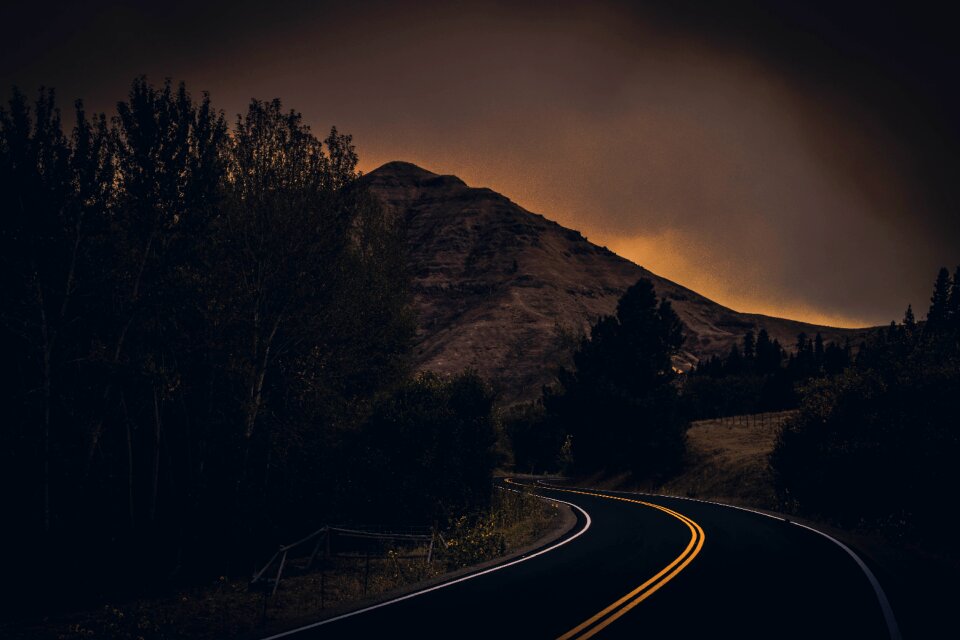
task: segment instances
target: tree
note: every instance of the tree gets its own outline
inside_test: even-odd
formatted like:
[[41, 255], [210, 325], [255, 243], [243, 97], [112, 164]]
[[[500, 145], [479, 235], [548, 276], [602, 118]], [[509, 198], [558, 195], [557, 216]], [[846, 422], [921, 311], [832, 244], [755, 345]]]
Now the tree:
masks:
[[950, 324], [954, 331], [960, 332], [960, 266], [958, 266], [954, 273], [950, 288], [950, 292], [947, 305], [947, 316]]
[[[294, 111], [285, 111], [280, 101], [262, 102], [254, 100], [235, 126], [230, 146], [223, 212], [217, 223], [218, 239], [212, 305], [221, 310], [229, 347], [226, 352], [235, 405], [242, 408], [234, 438], [240, 453], [236, 478], [236, 499], [246, 505], [241, 513], [267, 513], [300, 499], [315, 499], [319, 479], [296, 483], [305, 494], [286, 489], [278, 506], [268, 497], [280, 489], [270, 486], [295, 476], [299, 464], [314, 469], [333, 426], [355, 424], [364, 419], [377, 394], [392, 387], [403, 374], [412, 325], [407, 311], [399, 235], [378, 204], [357, 185], [357, 157], [350, 137], [333, 130], [321, 143]], [[277, 454], [286, 462], [283, 470], [276, 469]]]
[[197, 103], [182, 83], [175, 87], [169, 79], [158, 89], [141, 76], [133, 81], [127, 100], [118, 103], [112, 131], [116, 185], [107, 223], [98, 236], [98, 251], [111, 265], [100, 306], [105, 313], [97, 318], [109, 348], [103, 361], [102, 402], [89, 435], [87, 470], [89, 474], [106, 428], [122, 429], [129, 444], [127, 475], [137, 474], [133, 454], [141, 452], [142, 462], [149, 471], [144, 514], [129, 513], [134, 524], [139, 516], [151, 524], [157, 520], [161, 479], [161, 450], [167, 429], [173, 422], [165, 408], [182, 403], [183, 383], [199, 342], [200, 311], [204, 306], [202, 282], [207, 273], [200, 259], [212, 244], [212, 223], [220, 206], [227, 128], [223, 115], [214, 109], [207, 94]]
[[40, 515], [45, 533], [51, 529], [51, 440], [56, 429], [58, 382], [62, 360], [62, 334], [73, 318], [74, 279], [83, 232], [81, 220], [83, 211], [75, 189], [70, 145], [63, 133], [53, 91], [42, 89], [32, 109], [24, 95], [15, 89], [7, 109], [0, 109], [0, 205], [4, 214], [0, 231], [0, 254], [3, 260], [2, 283], [4, 303], [0, 307], [0, 321], [8, 358], [18, 364], [6, 373], [13, 376], [2, 386], [10, 395], [6, 404], [13, 412], [8, 418], [19, 432], [14, 438], [41, 449], [42, 494], [39, 507], [26, 511]]
[[488, 385], [474, 371], [466, 371], [448, 380], [431, 373], [421, 374], [404, 384], [376, 407], [361, 438], [360, 450], [353, 463], [362, 467], [356, 481], [366, 488], [356, 497], [364, 503], [362, 514], [375, 513], [381, 521], [419, 525], [436, 524], [444, 526], [454, 517], [474, 513], [488, 505], [490, 494], [490, 481], [494, 463], [493, 446], [496, 439], [493, 412], [493, 395]]
[[564, 442], [564, 434], [558, 430], [558, 425], [547, 420], [542, 403], [535, 403], [514, 406], [508, 409], [503, 417], [504, 427], [514, 459], [514, 466], [517, 471], [529, 473], [539, 473], [558, 470], [559, 464], [558, 456]]
[[849, 364], [849, 344], [845, 347], [841, 347], [835, 343], [829, 342], [824, 350], [822, 367], [823, 373], [829, 376], [840, 374]]
[[724, 370], [726, 375], [738, 375], [742, 373], [744, 368], [744, 357], [736, 343], [731, 345], [730, 350], [724, 363]]
[[743, 345], [743, 355], [745, 360], [752, 362], [756, 356], [756, 339], [752, 330], [744, 334]]
[[903, 320], [903, 324], [907, 331], [911, 333], [915, 330], [916, 322], [914, 313], [912, 309], [912, 305], [908, 304], [908, 306], [905, 312]]
[[543, 396], [548, 419], [562, 425], [562, 432], [572, 437], [572, 457], [578, 470], [630, 470], [638, 477], [662, 479], [680, 464], [685, 448], [685, 423], [680, 414], [672, 360], [683, 342], [682, 324], [667, 300], [657, 301], [651, 281], [642, 279], [625, 292], [618, 304], [616, 315], [602, 318], [592, 327], [590, 340], [583, 340], [574, 357], [575, 371], [561, 371], [559, 389]]
[[757, 336], [756, 349], [756, 364], [758, 373], [765, 374], [772, 374], [780, 369], [782, 357], [782, 350], [778, 342], [775, 341], [771, 342], [768, 333], [765, 328], [761, 328]]
[[926, 329], [929, 332], [934, 333], [942, 329], [947, 324], [949, 316], [951, 289], [950, 277], [948, 270], [944, 267], [939, 270], [934, 286], [934, 288], [931, 298], [931, 303], [927, 314]]
[[817, 332], [815, 336], [813, 353], [814, 355], [814, 363], [815, 371], [819, 371], [823, 367], [824, 351], [824, 342], [821, 333]]

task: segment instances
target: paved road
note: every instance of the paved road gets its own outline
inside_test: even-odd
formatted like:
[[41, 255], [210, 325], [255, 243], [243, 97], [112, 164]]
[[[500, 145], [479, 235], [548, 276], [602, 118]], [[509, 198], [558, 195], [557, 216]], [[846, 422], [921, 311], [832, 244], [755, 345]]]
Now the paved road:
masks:
[[823, 536], [768, 517], [711, 504], [678, 499], [587, 490], [538, 488], [538, 494], [580, 506], [578, 525], [560, 545], [533, 558], [402, 601], [285, 636], [299, 640], [310, 638], [589, 638], [891, 638], [877, 595], [863, 570], [845, 550]]

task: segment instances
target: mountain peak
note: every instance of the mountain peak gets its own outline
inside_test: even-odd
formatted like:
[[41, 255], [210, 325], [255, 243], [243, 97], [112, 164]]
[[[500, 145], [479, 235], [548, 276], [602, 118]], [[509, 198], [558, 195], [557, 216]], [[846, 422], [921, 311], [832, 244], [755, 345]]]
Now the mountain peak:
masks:
[[365, 176], [369, 182], [380, 184], [387, 183], [396, 185], [419, 186], [449, 186], [463, 187], [467, 185], [459, 178], [452, 175], [439, 175], [412, 163], [404, 161], [391, 161], [380, 166]]
[[395, 160], [384, 164], [370, 172], [368, 175], [373, 176], [408, 177], [408, 178], [425, 179], [436, 177], [436, 174], [414, 164], [406, 161]]

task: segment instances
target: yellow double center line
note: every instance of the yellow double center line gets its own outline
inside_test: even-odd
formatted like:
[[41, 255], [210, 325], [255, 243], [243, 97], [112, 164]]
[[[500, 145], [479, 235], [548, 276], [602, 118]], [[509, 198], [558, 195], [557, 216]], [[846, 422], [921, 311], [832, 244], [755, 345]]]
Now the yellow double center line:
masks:
[[659, 510], [683, 522], [690, 529], [691, 537], [684, 551], [670, 563], [651, 578], [610, 605], [561, 636], [556, 640], [584, 640], [593, 636], [608, 626], [649, 597], [677, 575], [698, 555], [704, 544], [705, 534], [702, 528], [693, 520], [671, 509], [657, 504], [629, 498], [578, 490], [557, 488], [550, 486], [552, 490], [621, 501], [645, 506]]

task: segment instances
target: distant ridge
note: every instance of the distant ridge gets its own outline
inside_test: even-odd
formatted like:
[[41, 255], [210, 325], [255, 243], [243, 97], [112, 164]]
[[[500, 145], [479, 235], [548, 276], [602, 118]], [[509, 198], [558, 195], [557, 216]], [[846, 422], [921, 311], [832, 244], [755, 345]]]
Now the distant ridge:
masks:
[[498, 385], [503, 403], [536, 398], [543, 385], [551, 383], [559, 366], [568, 364], [577, 339], [599, 316], [612, 313], [621, 294], [642, 276], [651, 279], [659, 296], [669, 299], [686, 327], [687, 340], [676, 364], [686, 370], [702, 358], [724, 354], [748, 331], [763, 328], [786, 347], [794, 345], [798, 333], [821, 333], [825, 341], [859, 341], [866, 330], [834, 328], [768, 316], [736, 312], [590, 242], [579, 233], [526, 210], [491, 189], [469, 187], [457, 176], [436, 174], [411, 163], [394, 160], [364, 176], [363, 181], [393, 215], [400, 219], [406, 234], [407, 260], [418, 323], [414, 352], [416, 367], [449, 374], [470, 367]]

